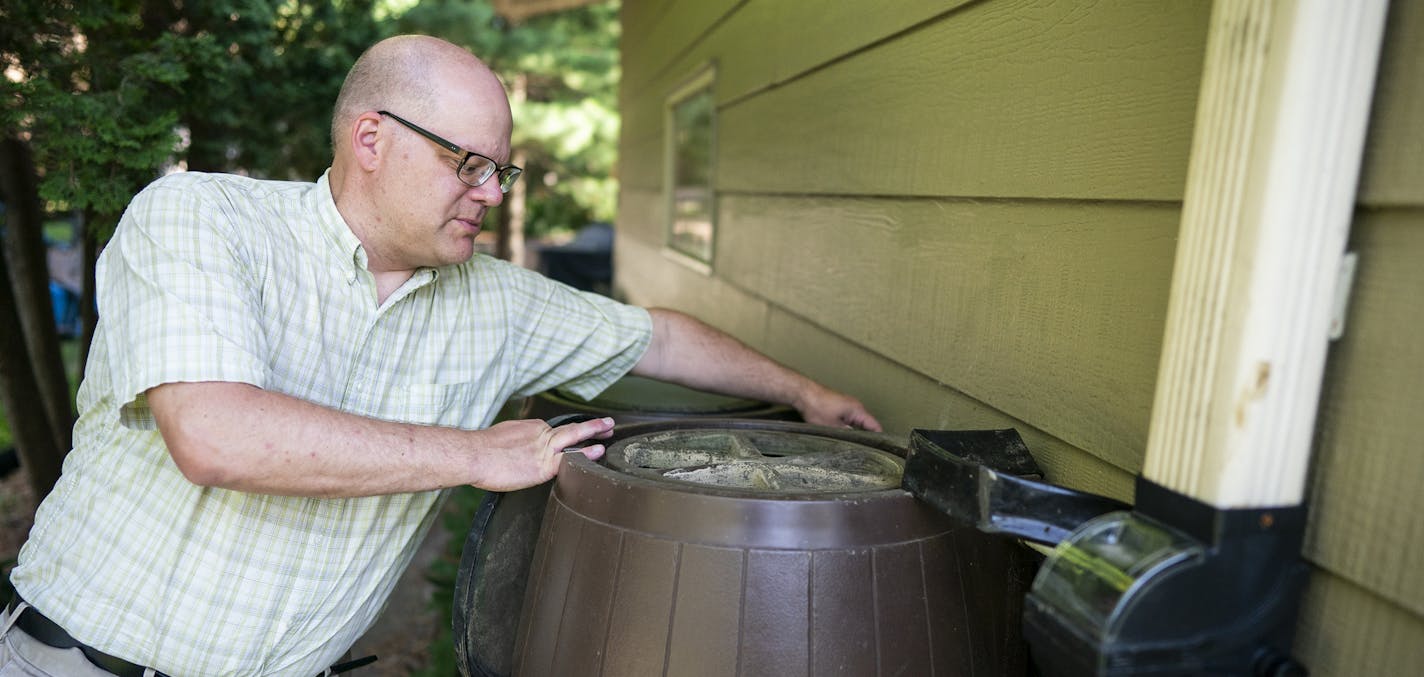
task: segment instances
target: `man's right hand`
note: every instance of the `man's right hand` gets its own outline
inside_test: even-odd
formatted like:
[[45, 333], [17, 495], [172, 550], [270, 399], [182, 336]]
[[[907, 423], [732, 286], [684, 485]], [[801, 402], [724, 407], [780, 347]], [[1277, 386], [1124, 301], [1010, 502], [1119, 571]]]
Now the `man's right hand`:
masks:
[[[612, 434], [614, 423], [612, 418], [602, 418], [551, 427], [544, 421], [536, 419], [512, 420], [499, 423], [481, 432], [486, 438], [485, 449], [492, 452], [471, 457], [481, 465], [480, 477], [476, 485], [492, 491], [510, 491], [540, 484], [553, 478], [557, 473], [562, 456], [568, 449], [591, 439], [608, 439]], [[593, 444], [576, 450], [593, 461], [604, 455], [605, 448], [602, 444]]]

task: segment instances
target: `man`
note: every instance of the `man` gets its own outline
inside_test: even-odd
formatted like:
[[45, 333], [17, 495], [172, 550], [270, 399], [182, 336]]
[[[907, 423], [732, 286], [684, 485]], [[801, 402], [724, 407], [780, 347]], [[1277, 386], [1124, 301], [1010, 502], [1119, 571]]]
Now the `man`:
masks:
[[[100, 326], [79, 398], [81, 415], [63, 477], [41, 507], [12, 579], [22, 601], [0, 623], [13, 625], [0, 648], [0, 675], [25, 674], [31, 662], [63, 675], [97, 661], [118, 674], [313, 676], [332, 664], [370, 625], [430, 524], [443, 490], [460, 484], [509, 491], [547, 481], [556, 474], [562, 450], [610, 433], [613, 421], [602, 419], [552, 428], [537, 419], [489, 424], [507, 398], [562, 385], [590, 397], [627, 372], [700, 388], [795, 405], [809, 422], [880, 429], [859, 401], [806, 379], [688, 316], [665, 310], [643, 310], [563, 287], [522, 269], [474, 253], [482, 220], [520, 171], [507, 165], [512, 121], [504, 90], [495, 76], [467, 51], [430, 37], [404, 36], [377, 43], [352, 67], [333, 115], [334, 164], [316, 184], [259, 181], [224, 175], [178, 174], [159, 180], [134, 199], [100, 262]], [[596, 459], [604, 449], [595, 443], [582, 452]]]

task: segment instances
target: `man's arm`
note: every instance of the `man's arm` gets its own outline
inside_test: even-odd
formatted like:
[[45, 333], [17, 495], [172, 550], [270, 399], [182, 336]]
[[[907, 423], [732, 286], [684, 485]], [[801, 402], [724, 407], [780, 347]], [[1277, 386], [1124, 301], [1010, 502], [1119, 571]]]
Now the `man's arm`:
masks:
[[665, 309], [649, 309], [653, 323], [653, 335], [648, 350], [632, 370], [633, 374], [675, 383], [693, 388], [794, 406], [807, 422], [824, 425], [845, 426], [880, 431], [881, 425], [856, 398], [828, 388], [772, 360], [729, 335], [685, 314]]
[[[146, 391], [148, 402], [169, 451], [182, 474], [196, 484], [257, 493], [320, 497], [348, 497], [420, 491], [468, 484], [501, 492], [542, 483], [555, 476], [563, 450], [591, 438], [607, 437], [614, 423], [606, 418], [552, 428], [540, 420], [507, 421], [480, 431], [387, 422], [346, 413], [246, 384], [224, 382], [168, 383]], [[580, 450], [592, 459], [603, 455], [603, 446], [593, 445]]]

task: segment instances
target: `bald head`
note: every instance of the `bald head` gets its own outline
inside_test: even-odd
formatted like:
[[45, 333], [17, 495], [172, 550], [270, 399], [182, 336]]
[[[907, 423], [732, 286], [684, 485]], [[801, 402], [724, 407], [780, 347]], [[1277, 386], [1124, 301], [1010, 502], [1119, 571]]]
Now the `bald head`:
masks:
[[331, 128], [333, 147], [340, 154], [343, 140], [357, 116], [369, 111], [395, 109], [404, 117], [423, 118], [453, 92], [471, 95], [491, 106], [502, 108], [507, 116], [508, 103], [503, 88], [495, 74], [476, 57], [461, 47], [434, 37], [418, 35], [402, 35], [382, 40], [366, 50], [349, 71], [336, 102]]
[[338, 97], [332, 123], [334, 155], [329, 174], [330, 193], [342, 218], [365, 248], [368, 268], [377, 276], [379, 288], [391, 292], [418, 269], [462, 263], [474, 256], [474, 241], [488, 209], [504, 201], [498, 180], [471, 185], [458, 172], [476, 155], [503, 165], [509, 162], [512, 125], [510, 105], [502, 84], [490, 69], [463, 48], [428, 36], [400, 36], [379, 42], [366, 51], [353, 66]]

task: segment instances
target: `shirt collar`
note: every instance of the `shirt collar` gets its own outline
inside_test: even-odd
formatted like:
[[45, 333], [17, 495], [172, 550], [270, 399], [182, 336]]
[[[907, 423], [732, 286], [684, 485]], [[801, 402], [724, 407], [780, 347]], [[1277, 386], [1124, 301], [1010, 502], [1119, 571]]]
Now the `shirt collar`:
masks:
[[329, 182], [329, 168], [317, 181], [314, 196], [317, 221], [324, 237], [335, 247], [344, 265], [350, 264], [362, 269], [366, 269], [366, 256], [362, 244], [345, 221], [336, 206]]

